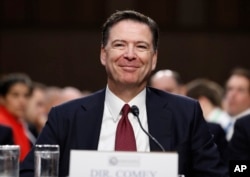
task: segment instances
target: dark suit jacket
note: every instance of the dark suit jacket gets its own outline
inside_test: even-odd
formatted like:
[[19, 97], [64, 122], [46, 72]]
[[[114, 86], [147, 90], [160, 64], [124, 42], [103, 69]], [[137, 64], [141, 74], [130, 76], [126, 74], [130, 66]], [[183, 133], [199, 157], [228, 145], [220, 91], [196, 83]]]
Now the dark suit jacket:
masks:
[[206, 122], [208, 123], [208, 127], [214, 139], [215, 144], [218, 146], [218, 149], [220, 153], [222, 158], [223, 158], [224, 161], [227, 157], [225, 157], [226, 155], [226, 153], [225, 153], [227, 149], [228, 143], [227, 139], [226, 141], [226, 136], [225, 132], [221, 126], [220, 124], [210, 122]]
[[14, 144], [13, 140], [13, 136], [12, 129], [9, 127], [2, 125], [0, 125], [0, 145], [12, 145]]
[[234, 133], [229, 143], [229, 150], [228, 157], [229, 155], [229, 160], [250, 160], [250, 128], [249, 130], [250, 122], [250, 114], [239, 119], [235, 122], [234, 129]]
[[[227, 169], [221, 164], [218, 150], [214, 143], [205, 121], [202, 116], [202, 112], [198, 102], [185, 97], [177, 96], [155, 89], [147, 88], [146, 103], [148, 122], [148, 127], [149, 131], [163, 146], [168, 151], [178, 151], [179, 155], [179, 173], [188, 176], [212, 177], [227, 176]], [[97, 150], [100, 132], [104, 108], [105, 90], [104, 89], [92, 95], [81, 99], [72, 101], [54, 108], [50, 112], [48, 121], [42, 132], [38, 138], [37, 144], [60, 144], [60, 163], [59, 176], [67, 176], [69, 172], [69, 160], [70, 150], [74, 149]], [[27, 157], [21, 167], [21, 173], [20, 177], [33, 177], [34, 162], [33, 151]], [[150, 151], [161, 151], [157, 145], [150, 139]]]

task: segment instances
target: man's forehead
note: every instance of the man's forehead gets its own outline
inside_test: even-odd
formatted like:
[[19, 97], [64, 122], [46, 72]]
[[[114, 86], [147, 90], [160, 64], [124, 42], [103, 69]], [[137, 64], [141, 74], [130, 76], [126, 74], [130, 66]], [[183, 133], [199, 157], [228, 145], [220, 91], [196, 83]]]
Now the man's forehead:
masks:
[[[128, 39], [132, 37], [133, 40], [134, 38], [134, 41], [147, 42], [151, 42], [153, 38], [152, 33], [150, 30], [150, 29], [146, 24], [134, 21], [129, 20], [129, 21], [124, 20], [122, 21], [121, 21], [110, 28], [108, 40], [112, 40], [110, 41], [112, 42], [116, 40], [118, 41], [119, 40], [121, 41], [125, 39], [125, 38]], [[141, 27], [137, 26], [140, 25], [141, 25]], [[133, 26], [134, 25], [136, 26]]]
[[227, 84], [228, 83], [242, 83], [242, 81], [246, 83], [249, 83], [250, 85], [250, 80], [244, 76], [240, 75], [232, 75], [228, 80]]

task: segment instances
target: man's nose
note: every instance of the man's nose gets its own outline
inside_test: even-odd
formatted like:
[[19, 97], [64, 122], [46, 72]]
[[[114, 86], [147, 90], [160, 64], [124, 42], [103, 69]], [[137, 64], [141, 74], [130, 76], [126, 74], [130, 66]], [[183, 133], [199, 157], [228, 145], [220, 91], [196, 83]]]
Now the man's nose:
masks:
[[134, 60], [136, 58], [135, 47], [130, 45], [128, 46], [127, 47], [125, 51], [124, 56], [124, 57], [130, 60]]

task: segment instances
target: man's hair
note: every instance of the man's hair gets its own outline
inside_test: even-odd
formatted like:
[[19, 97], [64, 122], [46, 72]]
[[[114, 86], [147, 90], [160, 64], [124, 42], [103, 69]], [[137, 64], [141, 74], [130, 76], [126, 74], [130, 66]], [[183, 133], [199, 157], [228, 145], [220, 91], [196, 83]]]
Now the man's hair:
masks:
[[0, 80], [0, 96], [1, 96], [5, 97], [9, 92], [12, 86], [18, 83], [22, 83], [26, 85], [29, 89], [29, 94], [31, 94], [33, 89], [32, 81], [29, 76], [23, 73], [10, 73], [12, 74], [4, 75]]
[[223, 90], [221, 86], [215, 82], [210, 80], [204, 79], [196, 79], [187, 84], [187, 88], [186, 93], [187, 96], [195, 99], [199, 99], [201, 97], [205, 97], [215, 106], [219, 106], [220, 108], [223, 95]]
[[250, 80], [250, 71], [246, 69], [242, 68], [236, 68], [232, 70], [231, 75], [232, 76], [233, 75], [237, 75], [245, 77]]
[[33, 94], [35, 90], [40, 90], [44, 92], [46, 92], [47, 88], [47, 86], [45, 84], [38, 82], [33, 81], [32, 86], [32, 94]]
[[240, 76], [245, 78], [248, 79], [249, 83], [248, 81], [249, 85], [248, 83], [249, 87], [249, 93], [250, 91], [250, 70], [248, 70], [244, 68], [236, 68], [232, 70], [230, 76], [230, 77], [233, 76]]
[[103, 47], [106, 46], [109, 36], [110, 30], [114, 25], [123, 20], [130, 20], [145, 24], [150, 28], [152, 34], [153, 40], [153, 46], [155, 51], [157, 50], [158, 46], [159, 31], [158, 26], [153, 19], [142, 14], [138, 12], [131, 10], [126, 10], [122, 11], [118, 11], [114, 13], [107, 19], [102, 28], [102, 36], [101, 43]]

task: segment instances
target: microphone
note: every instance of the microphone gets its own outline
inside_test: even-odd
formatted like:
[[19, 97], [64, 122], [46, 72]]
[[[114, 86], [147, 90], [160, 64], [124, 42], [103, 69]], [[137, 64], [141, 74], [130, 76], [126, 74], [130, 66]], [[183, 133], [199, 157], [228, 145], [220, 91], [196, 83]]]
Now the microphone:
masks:
[[164, 152], [165, 152], [165, 149], [163, 147], [155, 137], [154, 137], [148, 132], [144, 129], [141, 123], [139, 116], [139, 108], [135, 105], [134, 104], [131, 108], [131, 111], [133, 114], [137, 119], [139, 123], [140, 127], [145, 134], [158, 145], [159, 148]]

